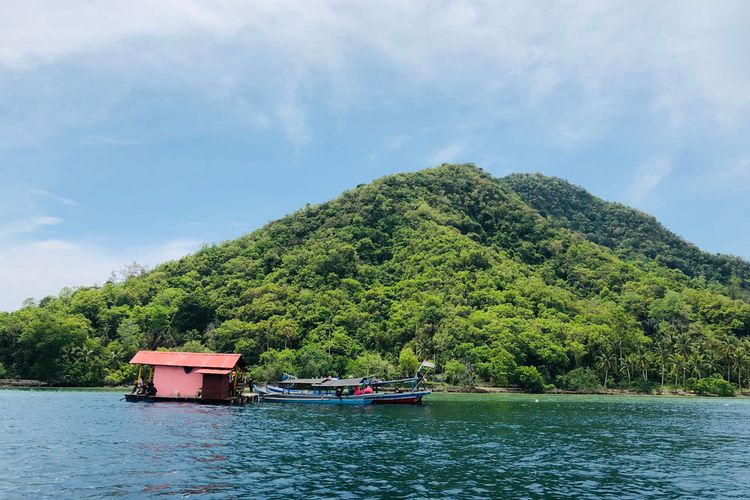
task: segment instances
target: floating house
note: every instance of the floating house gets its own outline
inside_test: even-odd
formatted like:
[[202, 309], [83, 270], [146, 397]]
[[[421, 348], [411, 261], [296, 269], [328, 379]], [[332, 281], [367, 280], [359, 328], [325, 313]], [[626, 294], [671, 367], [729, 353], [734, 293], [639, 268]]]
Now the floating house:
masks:
[[[240, 354], [227, 354], [155, 351], [138, 351], [129, 363], [139, 365], [138, 381], [132, 393], [125, 396], [126, 401], [165, 402], [189, 402], [232, 405], [247, 403], [252, 398], [243, 394], [246, 378]], [[144, 380], [144, 367], [148, 367], [148, 377]]]

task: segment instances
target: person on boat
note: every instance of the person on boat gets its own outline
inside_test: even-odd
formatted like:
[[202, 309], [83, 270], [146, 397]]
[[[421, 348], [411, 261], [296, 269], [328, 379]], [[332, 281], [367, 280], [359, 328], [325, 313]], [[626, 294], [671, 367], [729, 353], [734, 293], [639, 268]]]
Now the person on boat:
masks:
[[369, 385], [364, 389], [363, 393], [366, 394], [371, 394], [373, 391], [372, 387]]
[[157, 390], [153, 382], [148, 382], [146, 394], [150, 396], [154, 396], [157, 394]]
[[337, 398], [341, 399], [343, 394], [343, 390], [341, 387], [337, 387], [335, 393]]
[[355, 391], [354, 394], [355, 396], [359, 396], [363, 394], [363, 393], [362, 389], [358, 386], [357, 386]]

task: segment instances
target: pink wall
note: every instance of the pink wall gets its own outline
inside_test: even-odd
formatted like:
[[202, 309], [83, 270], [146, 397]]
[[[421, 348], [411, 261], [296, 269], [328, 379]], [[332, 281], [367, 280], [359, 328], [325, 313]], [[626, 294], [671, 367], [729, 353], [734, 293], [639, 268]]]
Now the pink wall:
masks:
[[179, 391], [179, 397], [194, 397], [203, 383], [203, 375], [198, 373], [198, 368], [193, 368], [190, 372], [186, 374], [184, 368], [180, 367], [162, 366], [156, 366], [154, 372], [154, 384], [157, 390], [157, 396], [171, 396], [174, 391]]

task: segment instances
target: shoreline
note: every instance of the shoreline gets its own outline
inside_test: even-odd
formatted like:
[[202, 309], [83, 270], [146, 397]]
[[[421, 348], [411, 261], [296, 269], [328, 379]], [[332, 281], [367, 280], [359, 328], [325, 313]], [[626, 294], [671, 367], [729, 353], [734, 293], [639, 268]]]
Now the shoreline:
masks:
[[[480, 394], [495, 395], [499, 394], [530, 395], [559, 395], [580, 396], [584, 395], [605, 396], [624, 396], [641, 397], [645, 396], [662, 397], [674, 397], [695, 398], [699, 397], [716, 398], [732, 397], [737, 398], [750, 398], [750, 392], [746, 389], [739, 391], [733, 396], [700, 395], [696, 393], [682, 390], [672, 390], [661, 392], [645, 393], [622, 389], [613, 389], [609, 388], [605, 390], [588, 392], [564, 390], [557, 389], [552, 391], [538, 393], [524, 391], [520, 388], [511, 386], [507, 387], [479, 386], [472, 387], [450, 386], [428, 387], [434, 394]], [[97, 391], [118, 392], [123, 391], [128, 392], [133, 388], [129, 386], [55, 386], [31, 384], [27, 385], [15, 384], [0, 384], [0, 389], [55, 391]]]
[[[697, 393], [680, 389], [660, 391], [656, 391], [652, 393], [638, 392], [625, 389], [613, 389], [611, 388], [588, 392], [582, 391], [575, 391], [556, 389], [551, 391], [535, 393], [525, 391], [517, 387], [504, 387], [482, 386], [469, 387], [449, 386], [447, 387], [428, 387], [433, 393], [452, 394], [508, 394], [551, 395], [590, 395], [613, 396], [629, 396], [640, 397], [644, 396], [665, 397], [684, 397], [688, 398], [697, 397], [701, 397], [718, 398], [723, 396], [710, 395], [709, 394], [701, 395]], [[737, 391], [734, 396], [724, 396], [737, 398], [750, 397], [750, 390], [746, 389], [742, 389]]]

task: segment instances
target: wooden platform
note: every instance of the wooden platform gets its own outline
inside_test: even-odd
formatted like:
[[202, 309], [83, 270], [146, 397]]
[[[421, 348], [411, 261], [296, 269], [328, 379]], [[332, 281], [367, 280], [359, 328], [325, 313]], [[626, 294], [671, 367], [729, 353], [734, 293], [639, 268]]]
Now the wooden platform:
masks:
[[126, 401], [131, 402], [156, 403], [188, 403], [214, 405], [219, 405], [238, 406], [250, 403], [255, 403], [259, 402], [259, 398], [257, 394], [252, 394], [236, 397], [217, 399], [210, 399], [190, 397], [154, 396], [139, 394], [127, 394], [124, 396]]

